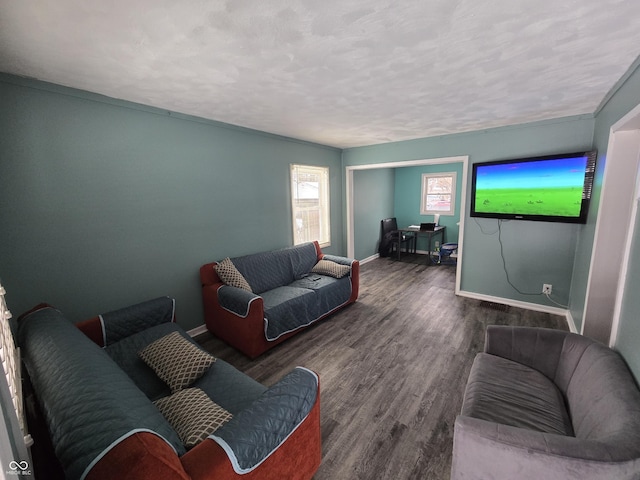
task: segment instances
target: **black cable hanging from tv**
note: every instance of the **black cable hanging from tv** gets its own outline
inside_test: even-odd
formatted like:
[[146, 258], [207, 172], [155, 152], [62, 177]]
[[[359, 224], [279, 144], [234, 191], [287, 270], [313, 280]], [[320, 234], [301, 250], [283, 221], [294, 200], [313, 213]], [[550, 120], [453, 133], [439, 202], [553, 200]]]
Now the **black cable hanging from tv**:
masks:
[[503, 265], [503, 269], [505, 273], [507, 282], [516, 292], [522, 295], [537, 296], [541, 295], [541, 293], [530, 293], [521, 291], [518, 287], [513, 284], [509, 276], [506, 264], [506, 260], [504, 254], [503, 247], [503, 243], [501, 237], [502, 232], [501, 227], [503, 220], [498, 218], [498, 239], [500, 247], [500, 254], [502, 259]]

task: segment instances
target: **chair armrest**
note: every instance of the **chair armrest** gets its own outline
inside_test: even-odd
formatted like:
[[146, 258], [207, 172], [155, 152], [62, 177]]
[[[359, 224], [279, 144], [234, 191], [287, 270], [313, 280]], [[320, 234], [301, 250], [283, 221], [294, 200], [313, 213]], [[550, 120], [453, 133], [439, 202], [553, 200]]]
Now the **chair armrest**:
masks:
[[226, 285], [221, 285], [217, 291], [219, 304], [223, 308], [243, 318], [247, 316], [252, 302], [262, 297], [258, 295], [243, 289]]
[[636, 478], [640, 462], [639, 458], [614, 462], [614, 445], [566, 436], [542, 433], [515, 427], [501, 425], [472, 417], [458, 416], [455, 422], [454, 441], [451, 480], [458, 480], [472, 478], [490, 478], [496, 480], [537, 480], [543, 478], [556, 478], [582, 480], [609, 478], [628, 479]]
[[79, 329], [100, 346], [107, 346], [127, 337], [157, 325], [175, 321], [175, 300], [169, 297], [161, 297], [146, 301], [94, 317], [76, 324]]
[[319, 392], [319, 382], [316, 374], [304, 368], [297, 367], [269, 389], [249, 407], [235, 416], [210, 437], [223, 448], [230, 460], [236, 473], [245, 474], [254, 469], [269, 457], [298, 427], [307, 417], [318, 400]]
[[561, 358], [566, 337], [574, 334], [564, 331], [551, 329], [528, 327], [518, 327], [498, 325], [489, 325], [486, 330], [485, 345], [484, 352], [502, 357], [538, 370], [554, 382]]

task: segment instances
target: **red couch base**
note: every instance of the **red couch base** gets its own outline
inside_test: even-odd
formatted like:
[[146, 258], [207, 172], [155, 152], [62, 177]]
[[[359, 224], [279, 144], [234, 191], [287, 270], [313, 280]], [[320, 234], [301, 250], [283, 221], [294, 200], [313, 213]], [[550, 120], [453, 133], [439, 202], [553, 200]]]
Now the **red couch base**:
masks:
[[189, 480], [190, 478], [185, 471], [178, 456], [169, 444], [157, 435], [149, 432], [140, 432], [129, 437], [112, 448], [88, 473], [85, 480], [102, 480], [123, 479], [150, 480], [164, 479], [177, 480]]
[[239, 474], [234, 471], [231, 462], [222, 448], [214, 440], [207, 439], [183, 456], [182, 461], [185, 470], [193, 479], [220, 480], [234, 479], [251, 480], [307, 480], [311, 479], [321, 463], [320, 408], [320, 401], [318, 396], [316, 403], [307, 417], [286, 441], [283, 445], [270, 455], [265, 461], [252, 471], [245, 474]]
[[310, 480], [320, 465], [322, 456], [320, 421], [320, 386], [315, 403], [307, 417], [289, 437], [262, 463], [252, 471], [245, 474], [236, 473], [226, 452], [214, 440], [206, 439], [181, 457], [177, 456], [171, 446], [158, 436], [148, 432], [139, 432], [129, 437], [110, 450], [88, 473], [86, 480], [134, 479], [139, 480], [233, 480]]

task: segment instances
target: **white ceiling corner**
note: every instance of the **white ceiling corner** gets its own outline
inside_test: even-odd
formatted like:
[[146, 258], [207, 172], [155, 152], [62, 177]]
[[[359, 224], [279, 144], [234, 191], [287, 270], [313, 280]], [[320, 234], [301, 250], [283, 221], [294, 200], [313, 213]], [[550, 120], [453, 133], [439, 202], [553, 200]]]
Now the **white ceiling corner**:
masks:
[[25, 76], [169, 110], [341, 148], [463, 132], [594, 112], [604, 97], [640, 55], [640, 2], [633, 0], [425, 0], [398, 1], [382, 0], [270, 0], [262, 2], [240, 0], [176, 2], [172, 0], [114, 0], [106, 3], [82, 0], [0, 0], [0, 71]]

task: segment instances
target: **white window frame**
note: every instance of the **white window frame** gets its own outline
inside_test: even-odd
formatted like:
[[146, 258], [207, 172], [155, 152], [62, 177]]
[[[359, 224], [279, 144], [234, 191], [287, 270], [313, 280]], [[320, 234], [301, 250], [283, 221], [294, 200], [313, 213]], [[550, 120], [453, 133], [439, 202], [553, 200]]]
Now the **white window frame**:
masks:
[[[293, 245], [317, 240], [321, 247], [326, 247], [331, 245], [330, 222], [330, 186], [329, 182], [330, 174], [329, 167], [297, 164], [290, 164], [290, 171]], [[299, 174], [317, 175], [319, 180], [318, 185], [318, 205], [315, 207], [305, 208], [298, 204], [297, 200], [304, 195], [310, 194], [302, 190], [303, 186], [303, 182], [298, 182], [297, 179]], [[318, 210], [319, 214], [319, 224], [316, 232], [311, 231], [309, 225], [304, 225], [302, 217], [314, 210]]]
[[[455, 214], [456, 204], [456, 196], [457, 172], [439, 172], [437, 173], [422, 173], [422, 189], [420, 211], [420, 215], [447, 215], [451, 216]], [[452, 177], [451, 192], [443, 193], [451, 196], [450, 209], [448, 210], [427, 210], [427, 195], [436, 195], [437, 193], [427, 191], [428, 187], [429, 179], [434, 178], [438, 178], [441, 177]]]

